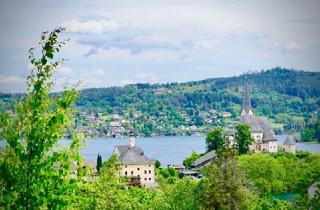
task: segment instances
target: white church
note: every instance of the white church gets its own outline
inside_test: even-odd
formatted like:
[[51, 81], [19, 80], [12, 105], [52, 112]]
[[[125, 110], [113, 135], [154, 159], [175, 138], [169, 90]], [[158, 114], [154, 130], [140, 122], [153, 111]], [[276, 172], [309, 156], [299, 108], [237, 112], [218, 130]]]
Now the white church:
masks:
[[240, 123], [242, 124], [246, 124], [250, 127], [250, 131], [252, 136], [254, 140], [253, 144], [249, 147], [252, 152], [265, 152], [274, 153], [278, 151], [278, 142], [275, 136], [273, 129], [271, 125], [266, 118], [261, 117], [257, 117], [254, 113], [252, 108], [247, 86], [245, 86], [243, 104], [243, 109], [241, 112], [240, 119]]

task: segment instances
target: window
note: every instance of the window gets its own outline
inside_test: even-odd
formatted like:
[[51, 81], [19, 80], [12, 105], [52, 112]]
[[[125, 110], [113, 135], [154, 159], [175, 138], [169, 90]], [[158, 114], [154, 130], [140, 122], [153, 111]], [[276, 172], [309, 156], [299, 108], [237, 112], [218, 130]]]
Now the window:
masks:
[[145, 170], [144, 173], [147, 174], [147, 170]]
[[147, 181], [147, 178], [144, 178], [145, 181]]
[[127, 175], [127, 171], [125, 171], [125, 175]]
[[140, 178], [140, 175], [137, 176]]
[[140, 169], [141, 168], [137, 168], [138, 172]]
[[151, 178], [148, 179], [151, 180]]
[[148, 166], [151, 167], [151, 165]]
[[133, 171], [131, 171], [131, 175], [133, 175]]
[[127, 165], [125, 165], [125, 168], [127, 168]]
[[151, 170], [149, 170], [149, 174], [151, 174]]

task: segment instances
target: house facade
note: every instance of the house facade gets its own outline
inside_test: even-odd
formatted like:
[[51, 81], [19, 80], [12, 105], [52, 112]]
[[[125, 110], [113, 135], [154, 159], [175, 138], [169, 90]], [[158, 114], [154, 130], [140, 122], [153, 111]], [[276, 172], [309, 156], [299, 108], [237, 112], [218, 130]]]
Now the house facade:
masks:
[[251, 104], [251, 102], [248, 91], [247, 86], [245, 86], [244, 96], [243, 103], [243, 108], [240, 115], [240, 123], [242, 124], [246, 124], [249, 126], [251, 134], [254, 140], [252, 145], [250, 145], [250, 150], [253, 152], [265, 152], [274, 153], [278, 151], [278, 142], [275, 136], [273, 129], [271, 125], [266, 118], [256, 116], [253, 111]]
[[155, 161], [149, 158], [144, 154], [143, 150], [135, 145], [135, 139], [132, 134], [130, 134], [129, 145], [116, 145], [113, 152], [118, 158], [118, 160], [121, 166], [120, 175], [125, 176], [131, 179], [131, 180], [135, 180], [135, 184], [152, 187], [155, 183]]

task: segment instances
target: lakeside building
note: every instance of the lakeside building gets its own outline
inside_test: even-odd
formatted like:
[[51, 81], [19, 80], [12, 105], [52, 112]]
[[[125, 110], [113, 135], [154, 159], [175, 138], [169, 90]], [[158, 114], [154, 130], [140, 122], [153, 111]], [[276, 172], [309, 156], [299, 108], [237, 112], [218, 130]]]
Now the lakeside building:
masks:
[[266, 118], [261, 117], [257, 117], [254, 113], [252, 108], [247, 86], [245, 86], [244, 93], [243, 106], [243, 110], [241, 111], [240, 118], [240, 123], [242, 124], [246, 124], [250, 127], [250, 131], [252, 136], [254, 140], [253, 144], [249, 147], [252, 152], [267, 152], [274, 153], [278, 151], [278, 142], [275, 136], [273, 129], [271, 125]]
[[192, 168], [192, 170], [198, 170], [214, 162], [217, 158], [216, 152], [213, 150], [203, 155], [193, 162], [191, 166]]
[[135, 139], [132, 131], [130, 131], [129, 145], [116, 145], [113, 152], [118, 158], [121, 168], [120, 174], [129, 178], [130, 178], [129, 185], [140, 185], [150, 187], [156, 186], [155, 179], [155, 161], [149, 158], [144, 154], [143, 150], [135, 145]]
[[296, 151], [296, 147], [295, 142], [292, 136], [290, 135], [288, 135], [288, 136], [283, 144], [284, 150], [284, 152], [291, 153], [295, 153]]

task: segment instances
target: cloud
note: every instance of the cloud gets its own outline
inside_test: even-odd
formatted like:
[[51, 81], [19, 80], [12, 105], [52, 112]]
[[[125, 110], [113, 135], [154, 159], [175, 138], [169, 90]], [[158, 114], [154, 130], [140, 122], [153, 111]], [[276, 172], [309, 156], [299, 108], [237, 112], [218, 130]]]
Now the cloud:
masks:
[[85, 55], [84, 53], [84, 57], [89, 57], [93, 55], [98, 54], [98, 51], [95, 49], [94, 48], [90, 49]]
[[111, 18], [101, 17], [83, 17], [82, 19], [78, 20], [76, 19], [72, 20], [62, 23], [62, 26], [66, 28], [68, 32], [74, 33], [87, 34], [100, 34], [105, 33], [114, 32], [120, 29], [126, 25], [127, 24]]
[[120, 84], [123, 85], [139, 83], [161, 83], [160, 78], [153, 74], [149, 73], [139, 73], [141, 74], [137, 74], [133, 79], [129, 80], [124, 80], [120, 81]]
[[132, 55], [138, 54], [144, 51], [157, 50], [177, 50], [181, 47], [174, 45], [170, 44], [170, 43], [158, 40], [153, 40], [137, 36], [133, 36], [117, 35], [116, 33], [113, 37], [108, 36], [102, 37], [101, 36], [95, 37], [80, 38], [79, 43], [85, 45], [93, 47], [89, 52], [85, 54], [87, 57], [93, 54], [97, 54], [97, 49], [109, 50], [113, 48], [122, 49], [128, 50]]
[[199, 48], [206, 49], [212, 49], [216, 47], [219, 43], [219, 41], [215, 39], [198, 39], [200, 40], [196, 40], [194, 43], [194, 46]]
[[98, 54], [98, 49], [110, 50], [111, 48], [124, 49], [129, 51], [133, 55], [139, 54], [144, 51], [157, 50], [177, 50], [181, 47], [173, 44], [163, 40], [150, 38], [148, 33], [151, 33], [146, 30], [141, 28], [133, 27], [127, 22], [121, 21], [120, 20], [107, 17], [99, 16], [93, 16], [89, 17], [83, 17], [77, 20], [73, 20], [65, 22], [62, 24], [74, 37], [78, 43], [82, 45], [92, 47], [84, 55], [84, 57], [89, 57], [92, 55]]
[[7, 92], [24, 92], [26, 87], [26, 78], [21, 77], [17, 76], [10, 76], [12, 75], [6, 76], [4, 75], [0, 75], [0, 91]]

